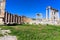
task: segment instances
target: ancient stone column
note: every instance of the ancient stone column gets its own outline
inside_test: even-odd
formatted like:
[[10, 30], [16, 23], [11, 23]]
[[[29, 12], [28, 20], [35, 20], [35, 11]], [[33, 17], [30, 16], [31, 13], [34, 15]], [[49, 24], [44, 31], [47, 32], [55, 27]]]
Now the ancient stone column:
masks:
[[21, 15], [21, 25], [23, 22], [23, 17]]
[[10, 13], [8, 13], [8, 25], [10, 22]]
[[17, 22], [17, 14], [16, 16], [16, 24]]
[[16, 15], [14, 15], [14, 21], [16, 24]]
[[46, 20], [48, 20], [48, 8], [46, 8]]
[[19, 24], [19, 21], [18, 23], [19, 19], [19, 16], [17, 14], [17, 24]]
[[7, 24], [7, 12], [5, 12], [4, 17], [4, 23]]
[[18, 15], [18, 25], [20, 21], [19, 22], [20, 19]]
[[18, 23], [18, 14], [17, 16], [17, 25]]
[[17, 15], [15, 15], [15, 21], [17, 24]]
[[6, 22], [6, 13], [5, 11], [4, 18], [4, 22], [6, 25], [7, 20]]
[[13, 24], [12, 20], [14, 19], [12, 19], [13, 15], [11, 13], [11, 24]]
[[13, 17], [14, 17], [12, 13], [12, 25], [13, 23]]
[[11, 22], [9, 23], [12, 23], [12, 13], [11, 16]]
[[21, 23], [21, 16], [19, 16], [20, 20], [20, 25]]
[[49, 7], [49, 20], [51, 20], [51, 7]]
[[53, 14], [54, 16], [54, 11], [55, 10], [51, 9], [50, 16], [50, 21], [53, 21], [54, 17]]
[[18, 15], [17, 19], [18, 17], [17, 22], [19, 25], [19, 16]]
[[14, 18], [14, 14], [13, 17], [13, 23], [15, 23]]
[[[57, 20], [59, 21], [59, 12], [58, 11], [56, 12], [57, 16]], [[55, 14], [55, 16], [56, 16], [56, 15]]]
[[19, 19], [20, 22], [19, 22], [21, 25], [21, 16], [19, 16], [20, 21]]
[[50, 19], [54, 22], [56, 19], [55, 13], [56, 14], [55, 10], [53, 10], [52, 15], [52, 19]]

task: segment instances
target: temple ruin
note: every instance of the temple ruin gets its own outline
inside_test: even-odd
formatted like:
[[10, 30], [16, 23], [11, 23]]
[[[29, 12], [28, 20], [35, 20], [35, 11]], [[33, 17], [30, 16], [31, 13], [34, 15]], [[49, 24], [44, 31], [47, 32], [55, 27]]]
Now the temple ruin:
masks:
[[58, 24], [59, 18], [59, 11], [58, 10], [53, 8], [50, 6], [49, 5], [46, 9], [46, 21], [51, 23], [52, 24]]
[[6, 0], [0, 0], [0, 25], [9, 24], [20, 24], [24, 23], [24, 18], [26, 17], [15, 15], [17, 14], [12, 14], [6, 11], [5, 10], [5, 4]]
[[47, 24], [56, 25], [60, 25], [60, 24], [59, 11], [58, 10], [50, 6], [46, 7], [46, 18], [39, 18], [43, 15], [40, 15], [40, 13], [38, 14], [37, 12], [38, 15], [36, 17], [36, 22], [34, 19], [33, 23], [38, 24]]
[[53, 8], [50, 6], [49, 5], [46, 9], [46, 18], [45, 19], [41, 18], [40, 19], [41, 15], [37, 14], [36, 16], [36, 20], [32, 20], [31, 18], [28, 18], [24, 16], [19, 16], [15, 14], [12, 14], [6, 11], [5, 10], [5, 4], [6, 0], [0, 0], [0, 25], [9, 24], [21, 24], [25, 23], [36, 24], [59, 24], [60, 26], [60, 24], [59, 11], [57, 9]]

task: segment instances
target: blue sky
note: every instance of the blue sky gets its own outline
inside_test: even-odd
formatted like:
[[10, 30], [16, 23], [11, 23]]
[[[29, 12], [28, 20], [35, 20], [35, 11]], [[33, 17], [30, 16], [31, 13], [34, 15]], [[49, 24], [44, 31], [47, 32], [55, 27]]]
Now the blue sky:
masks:
[[14, 14], [20, 15], [24, 15], [31, 18], [35, 18], [36, 17], [36, 13], [42, 13], [43, 17], [44, 19], [45, 17], [46, 11], [45, 13], [46, 9], [46, 7], [49, 6], [51, 6], [59, 10], [60, 12], [60, 0], [6, 0], [6, 10], [11, 13]]

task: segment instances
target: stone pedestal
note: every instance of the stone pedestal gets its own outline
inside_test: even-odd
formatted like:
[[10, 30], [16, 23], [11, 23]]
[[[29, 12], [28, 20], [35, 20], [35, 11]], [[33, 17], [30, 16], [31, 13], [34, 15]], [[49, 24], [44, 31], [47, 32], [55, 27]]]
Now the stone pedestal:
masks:
[[3, 18], [0, 18], [0, 25], [4, 25], [4, 23]]

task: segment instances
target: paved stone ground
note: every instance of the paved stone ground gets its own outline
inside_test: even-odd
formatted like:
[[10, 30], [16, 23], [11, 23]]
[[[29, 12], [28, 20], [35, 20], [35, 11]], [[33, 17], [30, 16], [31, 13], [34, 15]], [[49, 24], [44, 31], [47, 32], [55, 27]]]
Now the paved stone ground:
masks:
[[0, 40], [17, 40], [16, 36], [3, 36], [5, 37], [0, 37]]
[[2, 37], [0, 37], [0, 40], [17, 40], [17, 37], [16, 36], [12, 36], [7, 33], [11, 33], [11, 31], [9, 30], [1, 30], [1, 27], [0, 29], [0, 34], [4, 36]]

